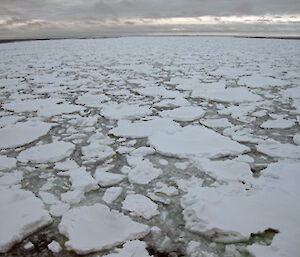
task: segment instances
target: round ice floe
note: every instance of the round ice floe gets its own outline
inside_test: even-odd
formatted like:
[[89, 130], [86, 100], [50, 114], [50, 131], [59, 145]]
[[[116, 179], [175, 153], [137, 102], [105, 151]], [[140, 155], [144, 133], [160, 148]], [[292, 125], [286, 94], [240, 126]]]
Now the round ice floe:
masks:
[[111, 248], [121, 244], [129, 240], [138, 239], [143, 237], [148, 234], [150, 230], [148, 226], [133, 221], [128, 217], [117, 211], [111, 210], [106, 206], [101, 204], [96, 204], [92, 206], [84, 206], [71, 209], [63, 215], [59, 228], [60, 233], [66, 236], [70, 240], [65, 243], [65, 245], [69, 250], [73, 250], [78, 254], [85, 254]]
[[0, 129], [0, 137], [1, 139], [0, 144], [0, 148], [4, 149], [7, 148], [12, 148], [21, 146], [30, 143], [44, 135], [47, 134], [50, 129], [55, 124], [51, 124], [42, 122], [33, 122], [29, 121], [27, 122], [20, 122]]
[[37, 146], [28, 149], [21, 152], [17, 158], [19, 161], [23, 162], [27, 162], [29, 161], [39, 163], [55, 162], [63, 159], [70, 156], [73, 151], [74, 151], [75, 147], [75, 145], [71, 143], [67, 142], [60, 141], [56, 141], [54, 142], [49, 144]]

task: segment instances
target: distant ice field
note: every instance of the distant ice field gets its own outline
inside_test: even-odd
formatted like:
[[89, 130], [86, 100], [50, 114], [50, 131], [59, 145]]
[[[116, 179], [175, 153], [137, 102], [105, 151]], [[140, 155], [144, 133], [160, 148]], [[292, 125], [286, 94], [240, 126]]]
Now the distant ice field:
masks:
[[300, 41], [287, 40], [219, 37], [130, 37], [99, 39], [34, 41], [0, 44], [0, 256], [90, 256], [124, 257], [173, 256], [204, 257], [242, 257], [251, 256], [294, 257], [299, 255], [300, 215]]

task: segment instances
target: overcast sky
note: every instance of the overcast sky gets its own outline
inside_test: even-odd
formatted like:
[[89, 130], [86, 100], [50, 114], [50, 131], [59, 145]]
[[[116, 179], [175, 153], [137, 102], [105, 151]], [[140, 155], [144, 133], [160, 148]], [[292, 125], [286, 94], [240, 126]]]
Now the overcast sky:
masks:
[[219, 34], [223, 33], [234, 34], [263, 34], [300, 35], [300, 0], [171, 0], [0, 0], [0, 38], [25, 38], [38, 37], [42, 38], [53, 37], [79, 37], [121, 34], [166, 33], [190, 33]]

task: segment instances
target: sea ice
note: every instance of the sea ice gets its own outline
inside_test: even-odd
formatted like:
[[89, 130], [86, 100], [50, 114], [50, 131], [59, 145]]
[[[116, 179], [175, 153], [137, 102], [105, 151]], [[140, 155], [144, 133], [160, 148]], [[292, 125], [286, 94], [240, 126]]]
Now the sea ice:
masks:
[[20, 183], [23, 178], [23, 173], [24, 172], [15, 170], [15, 171], [7, 173], [1, 172], [0, 173], [0, 186], [10, 186], [15, 185], [19, 183]]
[[118, 248], [116, 249], [117, 253], [113, 253], [103, 256], [104, 257], [151, 257], [147, 251], [146, 248], [146, 243], [139, 240], [135, 240], [127, 242], [126, 242], [121, 249]]
[[258, 151], [263, 153], [272, 157], [285, 158], [300, 158], [300, 146], [286, 143], [282, 143], [272, 140], [268, 140], [263, 143], [257, 145], [256, 147]]
[[200, 118], [204, 116], [205, 112], [201, 107], [195, 106], [189, 106], [187, 107], [182, 107], [171, 110], [166, 110], [159, 113], [159, 115], [165, 118], [170, 118], [176, 121], [192, 121]]
[[148, 198], [143, 195], [137, 194], [128, 194], [122, 204], [122, 209], [125, 210], [130, 211], [132, 215], [133, 214], [137, 216], [140, 216], [148, 220], [155, 216], [159, 214], [159, 213], [158, 209], [157, 211], [158, 205], [156, 204]]
[[47, 134], [49, 131], [54, 125], [49, 123], [33, 121], [29, 121], [25, 122], [19, 122], [13, 125], [7, 126], [3, 128], [0, 128], [0, 136], [1, 140], [0, 145], [0, 149], [13, 148], [21, 146], [32, 142], [36, 140], [42, 136]]
[[300, 134], [296, 134], [295, 136], [294, 134], [293, 140], [296, 145], [300, 145]]
[[82, 168], [73, 169], [69, 171], [65, 172], [62, 173], [65, 175], [66, 175], [70, 176], [70, 180], [72, 184], [72, 188], [75, 190], [80, 190], [84, 192], [87, 192], [98, 189], [100, 187], [99, 186], [96, 180], [91, 176], [89, 172], [88, 173], [84, 167], [80, 167]]
[[71, 143], [62, 141], [56, 141], [49, 144], [35, 146], [25, 150], [20, 153], [18, 157], [17, 156], [18, 161], [25, 162], [30, 162], [28, 161], [39, 163], [43, 163], [54, 162], [59, 161], [71, 155], [75, 148], [75, 145]]
[[275, 79], [275, 78], [258, 75], [252, 75], [250, 76], [246, 76], [239, 79], [238, 82], [239, 85], [246, 85], [247, 87], [254, 88], [264, 88], [278, 86], [284, 86], [288, 84], [286, 81], [279, 79]]
[[47, 98], [49, 99], [34, 99], [16, 102], [4, 104], [3, 108], [17, 112], [23, 113], [24, 112], [30, 112], [37, 111], [38, 115], [42, 116], [49, 117], [66, 113], [71, 113], [81, 111], [85, 109], [84, 107], [67, 103], [65, 100], [52, 98]]
[[215, 132], [214, 131], [203, 126], [190, 126], [185, 127], [172, 134], [168, 134], [160, 132], [153, 135], [149, 137], [149, 143], [159, 152], [166, 155], [181, 157], [189, 157], [193, 156], [202, 157], [214, 158], [228, 155], [235, 156], [249, 151], [249, 148], [234, 141]]
[[172, 120], [171, 119], [154, 117], [150, 120], [145, 121], [141, 121], [131, 122], [127, 120], [120, 120], [117, 127], [112, 129], [109, 133], [118, 136], [134, 138], [146, 137], [151, 135], [157, 132], [158, 131], [164, 131], [167, 133], [171, 133], [179, 129], [180, 125]]
[[192, 91], [191, 97], [196, 98], [203, 98], [216, 101], [225, 102], [235, 103], [244, 102], [253, 102], [262, 100], [263, 99], [259, 96], [250, 92], [247, 88], [241, 87], [227, 87], [227, 88], [221, 83], [214, 84], [212, 83], [213, 84], [200, 85], [202, 86], [198, 87]]
[[138, 162], [137, 163], [134, 167], [128, 174], [128, 178], [131, 183], [139, 184], [143, 184], [145, 185], [149, 183], [151, 181], [158, 177], [162, 174], [162, 170], [154, 167], [152, 163], [148, 160], [140, 160], [142, 161]]
[[108, 188], [105, 192], [104, 197], [103, 195], [103, 200], [108, 204], [110, 204], [118, 198], [121, 194], [123, 190], [122, 187], [110, 187], [112, 188]]
[[57, 253], [61, 251], [62, 249], [59, 243], [55, 241], [53, 241], [48, 245], [48, 249], [55, 253]]
[[94, 176], [96, 180], [100, 185], [100, 186], [105, 187], [114, 185], [119, 183], [126, 177], [122, 174], [118, 174], [109, 172], [106, 172], [101, 169], [96, 169]]
[[1, 155], [0, 156], [0, 170], [10, 169], [15, 167], [16, 165], [16, 159], [14, 158], [8, 157]]
[[37, 230], [52, 223], [52, 219], [48, 213], [44, 208], [42, 201], [35, 197], [35, 196], [32, 192], [20, 189], [9, 189], [1, 189], [0, 196], [0, 228], [1, 226], [0, 235], [0, 253], [4, 253], [10, 249], [14, 244], [22, 241], [26, 237]]
[[71, 209], [63, 215], [59, 228], [60, 233], [66, 236], [70, 240], [65, 243], [66, 249], [73, 250], [78, 254], [86, 254], [107, 249], [110, 249], [123, 243], [130, 240], [142, 238], [150, 232], [149, 226], [132, 221], [130, 218], [115, 210], [111, 210], [106, 206], [98, 203], [92, 206], [83, 206]]
[[281, 129], [290, 128], [295, 125], [295, 122], [293, 121], [281, 118], [274, 120], [269, 120], [261, 124], [260, 127], [266, 129], [276, 128]]
[[110, 103], [109, 104], [103, 105], [103, 107], [101, 111], [101, 115], [108, 119], [116, 120], [129, 119], [134, 119], [143, 117], [151, 114], [153, 112], [148, 108], [150, 107], [123, 103], [122, 104]]
[[110, 98], [102, 94], [93, 95], [88, 93], [81, 96], [80, 95], [76, 101], [76, 103], [91, 107], [99, 108], [102, 107], [103, 103], [104, 102], [110, 100]]
[[228, 120], [229, 119], [223, 118], [219, 119], [210, 119], [200, 120], [200, 123], [208, 127], [213, 128], [223, 128], [230, 127], [232, 126], [232, 122], [231, 124]]

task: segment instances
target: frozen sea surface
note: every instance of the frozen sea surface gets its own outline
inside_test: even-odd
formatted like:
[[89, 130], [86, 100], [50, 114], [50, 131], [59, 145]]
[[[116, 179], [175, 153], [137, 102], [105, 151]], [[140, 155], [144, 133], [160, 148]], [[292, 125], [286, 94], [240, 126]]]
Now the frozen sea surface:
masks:
[[4, 256], [121, 256], [156, 256], [229, 257], [250, 256], [295, 257], [299, 255], [300, 223], [300, 72], [300, 46], [298, 41], [284, 40], [213, 37], [139, 37], [130, 38], [18, 42], [0, 45], [0, 252]]

